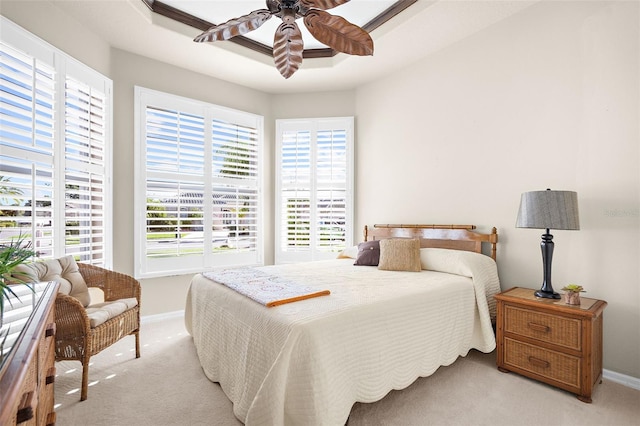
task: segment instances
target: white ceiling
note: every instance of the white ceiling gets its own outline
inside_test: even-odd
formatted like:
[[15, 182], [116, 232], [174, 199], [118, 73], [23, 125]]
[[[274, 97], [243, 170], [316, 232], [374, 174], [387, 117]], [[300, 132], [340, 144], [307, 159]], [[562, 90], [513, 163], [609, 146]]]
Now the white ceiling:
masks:
[[[339, 54], [331, 58], [305, 58], [299, 72], [285, 80], [274, 67], [272, 58], [231, 42], [197, 43], [192, 41], [201, 31], [151, 12], [141, 0], [50, 0], [57, 6], [106, 40], [114, 47], [268, 93], [290, 93], [341, 90], [347, 90], [390, 74], [420, 59], [481, 30], [526, 8], [539, 0], [478, 0], [468, 1], [446, 0], [420, 0], [371, 33], [375, 51], [373, 56], [364, 57]], [[201, 3], [203, 11], [213, 4], [226, 4], [225, 9], [237, 18], [236, 9], [226, 9], [231, 3], [248, 5], [240, 9], [248, 13], [256, 8], [267, 7], [262, 1], [183, 0], [178, 3], [191, 3], [194, 7]], [[380, 7], [381, 0], [351, 0], [361, 6]], [[358, 16], [347, 18], [360, 25]], [[338, 7], [330, 11], [337, 14]], [[272, 18], [275, 23], [280, 19]]]

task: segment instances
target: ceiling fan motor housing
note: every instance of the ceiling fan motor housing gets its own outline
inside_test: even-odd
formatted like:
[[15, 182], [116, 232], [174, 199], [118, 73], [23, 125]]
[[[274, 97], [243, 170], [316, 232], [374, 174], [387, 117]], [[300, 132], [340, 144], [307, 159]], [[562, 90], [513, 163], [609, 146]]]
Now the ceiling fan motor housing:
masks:
[[294, 20], [305, 16], [309, 9], [302, 4], [301, 4], [299, 0], [284, 0], [280, 1], [274, 0], [268, 0], [267, 5], [271, 13], [275, 16], [279, 17], [284, 20], [286, 16], [287, 17], [294, 16]]

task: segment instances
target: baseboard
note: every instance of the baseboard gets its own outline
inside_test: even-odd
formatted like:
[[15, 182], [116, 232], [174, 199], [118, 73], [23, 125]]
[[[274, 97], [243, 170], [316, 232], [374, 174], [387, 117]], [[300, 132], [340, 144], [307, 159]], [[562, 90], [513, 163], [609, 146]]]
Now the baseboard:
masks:
[[604, 369], [603, 372], [603, 379], [611, 380], [612, 381], [634, 389], [640, 390], [640, 378], [635, 377], [626, 375], [608, 370]]
[[146, 323], [150, 323], [164, 320], [168, 319], [172, 319], [180, 317], [184, 317], [184, 310], [179, 310], [177, 311], [169, 312], [165, 313], [150, 315], [142, 316], [140, 320], [142, 324]]

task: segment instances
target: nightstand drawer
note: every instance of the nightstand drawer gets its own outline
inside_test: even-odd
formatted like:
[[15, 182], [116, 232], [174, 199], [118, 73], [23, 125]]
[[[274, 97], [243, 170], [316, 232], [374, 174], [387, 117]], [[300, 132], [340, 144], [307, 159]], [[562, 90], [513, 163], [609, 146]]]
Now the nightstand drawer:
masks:
[[509, 305], [505, 305], [504, 309], [505, 321], [505, 332], [512, 333], [550, 343], [578, 351], [582, 351], [581, 332], [581, 320], [542, 313]]
[[580, 367], [580, 358], [558, 352], [545, 349], [505, 337], [504, 344], [504, 362], [507, 366], [511, 366], [532, 373], [537, 374], [575, 388], [580, 389], [581, 370]]

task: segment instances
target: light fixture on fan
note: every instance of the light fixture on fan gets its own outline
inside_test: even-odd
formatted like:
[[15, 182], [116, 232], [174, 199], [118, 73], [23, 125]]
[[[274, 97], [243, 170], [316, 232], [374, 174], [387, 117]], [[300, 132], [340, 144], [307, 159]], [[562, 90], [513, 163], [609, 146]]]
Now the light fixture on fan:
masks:
[[273, 16], [280, 17], [283, 21], [276, 31], [274, 39], [273, 52], [275, 65], [284, 78], [289, 78], [296, 72], [302, 63], [304, 46], [301, 32], [295, 20], [302, 17], [305, 26], [314, 37], [322, 43], [337, 51], [353, 55], [365, 56], [373, 54], [373, 42], [369, 34], [358, 26], [337, 15], [333, 15], [325, 11], [348, 2], [350, 0], [266, 0], [267, 9], [260, 9], [240, 17], [212, 27], [195, 38], [195, 42], [207, 42], [232, 39], [230, 38], [245, 34], [258, 28]]

